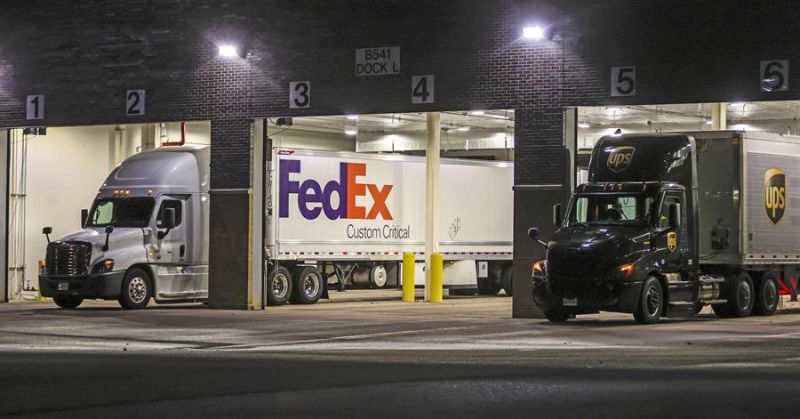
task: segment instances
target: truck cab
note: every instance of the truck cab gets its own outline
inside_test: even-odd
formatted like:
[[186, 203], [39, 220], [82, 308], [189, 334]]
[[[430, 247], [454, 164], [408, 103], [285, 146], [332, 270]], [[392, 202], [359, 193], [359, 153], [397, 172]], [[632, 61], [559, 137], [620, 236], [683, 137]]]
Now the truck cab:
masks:
[[132, 156], [114, 169], [100, 188], [90, 210], [82, 210], [81, 229], [50, 242], [51, 227], [43, 228], [48, 240], [44, 266], [39, 277], [39, 287], [43, 296], [50, 297], [62, 308], [75, 308], [86, 299], [118, 300], [121, 306], [128, 309], [145, 308], [152, 296], [159, 302], [205, 301], [208, 294], [207, 260], [208, 220], [208, 148], [200, 146], [162, 147]]
[[[590, 162], [589, 183], [578, 186], [563, 216], [560, 205], [554, 207], [554, 221], [558, 229], [548, 242], [539, 241], [547, 250], [546, 260], [533, 265], [534, 299], [550, 320], [560, 322], [579, 314], [595, 313], [601, 310], [633, 313], [639, 323], [656, 323], [663, 314], [694, 314], [698, 308], [695, 282], [698, 277], [694, 221], [686, 214], [693, 212], [696, 191], [693, 181], [693, 140], [690, 136], [676, 135], [655, 139], [637, 136], [603, 137], [594, 148]], [[539, 240], [537, 228], [529, 232], [534, 240]]]

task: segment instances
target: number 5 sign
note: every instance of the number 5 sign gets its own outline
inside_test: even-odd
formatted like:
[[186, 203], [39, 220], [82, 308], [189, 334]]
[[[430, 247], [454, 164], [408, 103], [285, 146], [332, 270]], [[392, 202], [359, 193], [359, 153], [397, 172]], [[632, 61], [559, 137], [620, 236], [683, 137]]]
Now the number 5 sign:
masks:
[[610, 93], [612, 97], [627, 96], [635, 96], [637, 87], [636, 82], [636, 66], [626, 66], [622, 67], [611, 67], [611, 89]]
[[761, 87], [762, 91], [766, 92], [787, 91], [789, 88], [789, 60], [769, 60], [767, 61], [761, 61], [761, 73], [760, 71]]

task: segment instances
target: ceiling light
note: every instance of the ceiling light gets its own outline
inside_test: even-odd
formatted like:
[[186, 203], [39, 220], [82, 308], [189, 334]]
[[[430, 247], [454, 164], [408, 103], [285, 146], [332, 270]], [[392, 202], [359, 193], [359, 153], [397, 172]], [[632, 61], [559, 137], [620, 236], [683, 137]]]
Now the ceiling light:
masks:
[[545, 38], [545, 29], [540, 26], [531, 26], [523, 28], [523, 36], [525, 39], [540, 40]]
[[223, 45], [219, 46], [219, 56], [222, 57], [230, 58], [231, 57], [235, 57], [239, 56], [237, 47], [233, 45]]
[[346, 119], [350, 120], [355, 121], [359, 120], [359, 116], [357, 115], [350, 115], [346, 116]]
[[348, 136], [353, 136], [357, 135], [358, 131], [355, 129], [345, 129], [344, 133]]
[[472, 111], [468, 114], [478, 116], [485, 115], [485, 112], [483, 111]]
[[619, 113], [621, 110], [621, 108], [617, 107], [609, 107], [605, 109], [608, 113], [613, 114]]
[[713, 125], [713, 123], [712, 119], [706, 119], [705, 123], [707, 124], [705, 125]]
[[582, 123], [578, 123], [578, 127], [582, 129], [586, 129], [591, 127], [590, 124], [585, 122], [580, 122]]
[[462, 127], [457, 128], [457, 131], [462, 132], [468, 132], [470, 131], [470, 127], [466, 126]]

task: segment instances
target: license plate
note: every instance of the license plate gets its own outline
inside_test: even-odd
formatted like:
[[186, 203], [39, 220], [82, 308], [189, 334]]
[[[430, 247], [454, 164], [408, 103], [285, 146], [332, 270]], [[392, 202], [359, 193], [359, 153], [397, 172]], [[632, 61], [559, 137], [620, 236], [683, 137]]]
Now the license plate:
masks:
[[576, 307], [578, 304], [577, 298], [563, 298], [563, 306], [568, 307]]
[[69, 284], [66, 282], [59, 282], [58, 285], [58, 290], [60, 291], [64, 291], [69, 290]]

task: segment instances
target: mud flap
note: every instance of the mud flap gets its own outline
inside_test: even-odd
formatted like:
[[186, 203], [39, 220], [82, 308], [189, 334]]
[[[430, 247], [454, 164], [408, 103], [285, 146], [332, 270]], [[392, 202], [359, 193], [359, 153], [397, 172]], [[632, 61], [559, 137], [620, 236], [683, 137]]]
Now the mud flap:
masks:
[[320, 298], [327, 299], [331, 299], [329, 298], [328, 285], [328, 274], [326, 273], [322, 273], [322, 285], [323, 287], [322, 294]]

